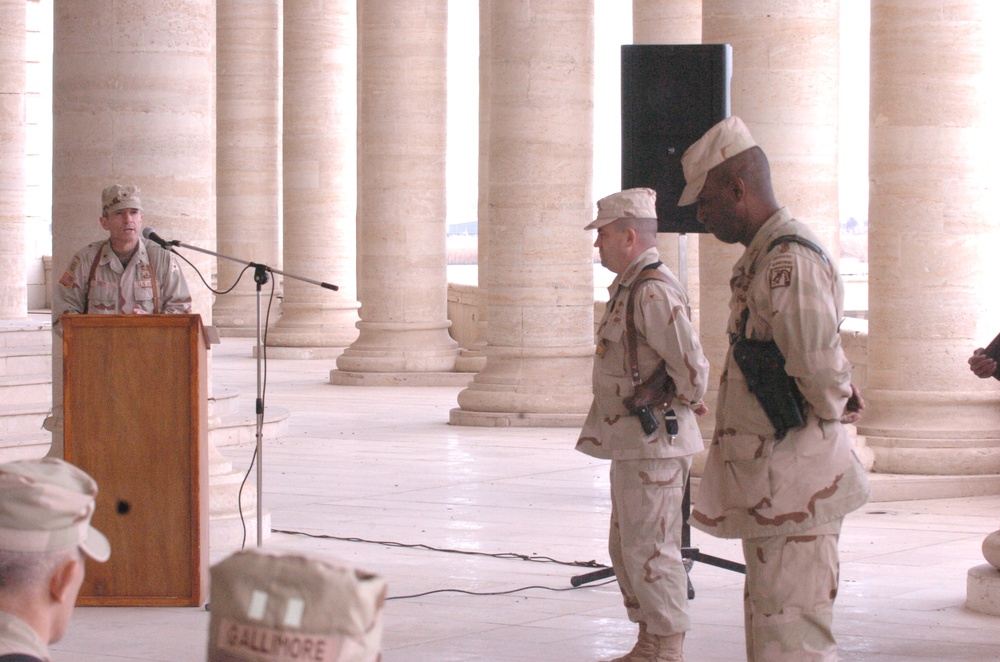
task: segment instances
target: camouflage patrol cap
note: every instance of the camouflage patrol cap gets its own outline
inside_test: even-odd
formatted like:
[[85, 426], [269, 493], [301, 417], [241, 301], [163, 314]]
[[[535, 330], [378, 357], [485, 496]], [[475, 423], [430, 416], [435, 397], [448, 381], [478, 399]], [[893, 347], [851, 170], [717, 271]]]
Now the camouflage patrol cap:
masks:
[[0, 549], [21, 552], [43, 552], [58, 551], [78, 547], [96, 561], [105, 562], [110, 556], [110, 545], [106, 537], [89, 524], [95, 509], [97, 484], [88, 474], [71, 464], [56, 458], [43, 458], [36, 460], [24, 460], [0, 464]]
[[681, 161], [686, 183], [678, 202], [678, 206], [686, 206], [695, 203], [706, 181], [709, 171], [729, 159], [757, 145], [747, 127], [739, 117], [732, 116], [723, 120], [712, 127], [683, 153]]
[[379, 576], [353, 568], [338, 561], [300, 552], [258, 549], [237, 552], [211, 567], [210, 623], [207, 659], [211, 662], [271, 662], [296, 659], [324, 660], [328, 662], [374, 662], [380, 659], [382, 643], [382, 611], [386, 598], [386, 581]]
[[655, 205], [656, 201], [656, 192], [649, 188], [631, 188], [605, 197], [597, 202], [598, 212], [596, 219], [586, 226], [585, 230], [598, 229], [620, 218], [646, 218], [655, 220], [657, 216]]
[[109, 214], [122, 209], [135, 209], [142, 210], [139, 187], [130, 185], [113, 184], [102, 191], [102, 216], [106, 218]]

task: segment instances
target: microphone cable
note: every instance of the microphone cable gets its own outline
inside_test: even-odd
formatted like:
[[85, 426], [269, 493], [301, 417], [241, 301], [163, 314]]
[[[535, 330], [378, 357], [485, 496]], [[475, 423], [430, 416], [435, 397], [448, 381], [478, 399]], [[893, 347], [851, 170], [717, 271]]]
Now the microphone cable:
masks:
[[[440, 548], [420, 543], [404, 543], [392, 541], [371, 540], [355, 537], [343, 537], [326, 534], [316, 534], [293, 530], [272, 528], [270, 532], [297, 536], [356, 543], [375, 544], [391, 547], [410, 549], [418, 549], [436, 552], [485, 557], [491, 558], [541, 563], [550, 563], [581, 568], [604, 569], [609, 567], [594, 560], [586, 561], [561, 561], [548, 556], [530, 555], [513, 552], [494, 553], [446, 548]], [[559, 588], [540, 585], [530, 585], [503, 591], [481, 592], [450, 588], [430, 590], [416, 594], [386, 597], [386, 600], [399, 600], [416, 598], [438, 593], [457, 593], [476, 596], [493, 596], [508, 595], [534, 589], [556, 592], [574, 591], [586, 587], [583, 585]], [[613, 577], [601, 583], [591, 583], [592, 587], [600, 587], [616, 582], [617, 578]]]

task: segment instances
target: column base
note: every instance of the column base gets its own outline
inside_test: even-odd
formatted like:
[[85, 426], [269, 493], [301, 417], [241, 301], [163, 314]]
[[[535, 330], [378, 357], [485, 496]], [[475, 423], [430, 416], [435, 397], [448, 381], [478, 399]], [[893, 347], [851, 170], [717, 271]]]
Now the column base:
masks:
[[865, 393], [868, 406], [857, 428], [858, 434], [865, 437], [874, 457], [873, 470], [878, 473], [914, 475], [980, 475], [1000, 472], [1000, 400], [995, 393], [975, 392], [920, 392], [874, 389]]
[[269, 355], [272, 348], [280, 347], [297, 348], [328, 348], [341, 350], [352, 344], [358, 337], [357, 325], [359, 320], [358, 311], [361, 303], [349, 302], [343, 305], [331, 304], [288, 303], [286, 299], [282, 306], [282, 316], [268, 332], [267, 337]]
[[534, 413], [510, 412], [489, 412], [469, 411], [454, 407], [449, 414], [449, 424], [476, 427], [569, 427], [581, 428], [586, 418], [586, 414]]
[[[335, 360], [344, 353], [346, 347], [305, 347], [283, 346], [278, 347], [269, 345], [265, 349], [265, 357], [271, 359], [304, 359], [309, 360], [313, 359], [330, 360]], [[256, 343], [252, 350], [252, 355], [255, 359], [258, 353]]]
[[360, 332], [358, 339], [337, 359], [337, 367], [340, 372], [362, 374], [453, 373], [460, 350], [458, 345], [447, 332], [451, 323], [446, 319], [441, 321], [396, 322], [359, 322], [357, 326]]
[[402, 386], [425, 387], [430, 386], [465, 387], [473, 377], [472, 373], [464, 372], [362, 372], [334, 369], [330, 371], [329, 384], [349, 386]]
[[911, 475], [868, 473], [868, 479], [871, 490], [870, 503], [879, 502], [902, 501], [1000, 495], [1000, 475], [996, 474], [951, 476], [931, 475]]
[[982, 564], [969, 570], [967, 576], [967, 598], [964, 606], [973, 611], [989, 615], [1000, 616], [1000, 570], [989, 564]]

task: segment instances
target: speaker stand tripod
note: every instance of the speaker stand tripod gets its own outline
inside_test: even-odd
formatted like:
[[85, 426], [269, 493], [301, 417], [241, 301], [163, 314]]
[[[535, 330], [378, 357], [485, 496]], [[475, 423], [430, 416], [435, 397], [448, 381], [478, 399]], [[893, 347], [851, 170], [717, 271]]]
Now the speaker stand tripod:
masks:
[[[702, 553], [697, 547], [691, 547], [691, 535], [688, 521], [690, 513], [690, 480], [686, 483], [682, 506], [681, 554], [687, 574], [687, 587], [688, 599], [695, 599], [695, 590], [690, 578], [690, 573], [695, 562], [699, 562], [730, 571], [745, 574], [745, 564]], [[616, 576], [613, 568], [607, 567], [587, 573], [571, 577], [571, 585], [575, 587], [588, 583]]]

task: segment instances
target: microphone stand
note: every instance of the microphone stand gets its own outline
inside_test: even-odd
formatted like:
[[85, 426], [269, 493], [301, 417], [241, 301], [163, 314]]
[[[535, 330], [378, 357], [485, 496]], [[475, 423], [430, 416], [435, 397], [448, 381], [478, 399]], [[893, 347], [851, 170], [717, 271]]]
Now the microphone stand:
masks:
[[257, 469], [256, 477], [257, 495], [257, 547], [261, 547], [263, 542], [263, 434], [264, 412], [262, 369], [263, 346], [262, 335], [261, 297], [262, 285], [268, 282], [270, 273], [312, 284], [334, 291], [339, 290], [338, 286], [281, 271], [268, 266], [225, 255], [196, 246], [186, 244], [176, 240], [159, 242], [154, 239], [165, 250], [175, 252], [174, 247], [181, 247], [246, 265], [254, 268], [254, 280], [256, 284], [256, 389], [256, 447]]

